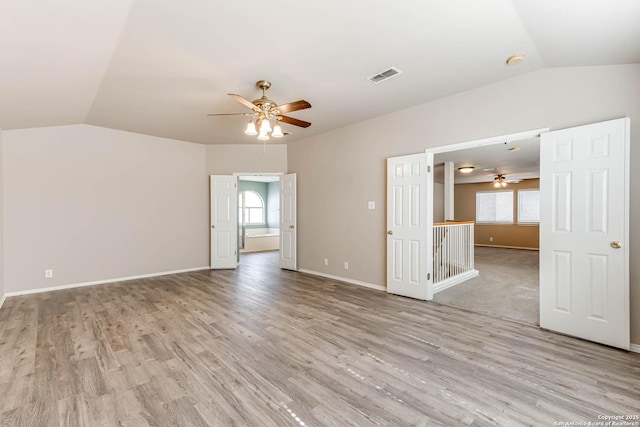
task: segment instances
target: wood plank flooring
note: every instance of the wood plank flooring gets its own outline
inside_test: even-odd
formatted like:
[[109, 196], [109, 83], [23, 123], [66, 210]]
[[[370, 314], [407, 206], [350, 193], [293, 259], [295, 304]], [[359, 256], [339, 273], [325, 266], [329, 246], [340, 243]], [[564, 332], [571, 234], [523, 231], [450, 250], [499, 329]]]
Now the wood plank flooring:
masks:
[[2, 426], [335, 426], [520, 425], [553, 426], [555, 421], [598, 421], [598, 415], [640, 415], [640, 356], [526, 326], [433, 303], [421, 302], [322, 278], [277, 269], [274, 253], [243, 255], [243, 264], [235, 271], [202, 271], [7, 299], [0, 313], [0, 410]]

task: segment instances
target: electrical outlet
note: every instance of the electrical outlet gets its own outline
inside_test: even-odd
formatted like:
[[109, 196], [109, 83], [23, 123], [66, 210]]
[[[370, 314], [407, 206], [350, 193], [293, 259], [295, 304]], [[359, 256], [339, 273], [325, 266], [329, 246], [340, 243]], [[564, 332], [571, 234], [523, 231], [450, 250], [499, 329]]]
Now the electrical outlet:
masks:
[[46, 269], [45, 272], [45, 278], [52, 278], [53, 276], [53, 270], [51, 269]]
[[368, 209], [371, 210], [375, 210], [375, 201], [368, 201]]
[[344, 269], [347, 270], [349, 269], [349, 263], [345, 261], [344, 264]]
[[327, 266], [329, 265], [329, 262], [327, 258], [325, 258], [324, 261], [324, 265]]
[[493, 237], [489, 237], [489, 241], [492, 242], [493, 242]]

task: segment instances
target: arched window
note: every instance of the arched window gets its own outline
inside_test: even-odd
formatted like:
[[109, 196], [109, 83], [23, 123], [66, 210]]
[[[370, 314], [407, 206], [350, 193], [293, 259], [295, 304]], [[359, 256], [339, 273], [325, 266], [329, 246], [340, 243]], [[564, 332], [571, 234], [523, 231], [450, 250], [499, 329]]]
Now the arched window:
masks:
[[261, 196], [256, 192], [247, 190], [240, 193], [239, 202], [239, 220], [240, 224], [265, 224], [265, 216], [264, 202]]

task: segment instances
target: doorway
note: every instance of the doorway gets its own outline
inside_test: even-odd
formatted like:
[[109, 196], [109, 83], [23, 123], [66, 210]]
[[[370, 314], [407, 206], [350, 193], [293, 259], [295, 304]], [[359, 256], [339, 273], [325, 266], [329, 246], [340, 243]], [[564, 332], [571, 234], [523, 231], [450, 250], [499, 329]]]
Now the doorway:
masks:
[[276, 175], [240, 175], [238, 183], [238, 231], [239, 263], [242, 263], [244, 256], [249, 253], [270, 251], [275, 252], [280, 250], [279, 232], [280, 216], [280, 177]]
[[[536, 136], [525, 139], [497, 141], [493, 144], [439, 153], [434, 156], [433, 209], [434, 224], [472, 222], [474, 230], [474, 267], [479, 273], [476, 277], [434, 292], [434, 301], [471, 311], [539, 326], [539, 230], [540, 208], [539, 200], [540, 138]], [[453, 184], [445, 183], [445, 169], [452, 172]], [[445, 214], [445, 198], [451, 200], [450, 211]]]
[[[258, 174], [237, 173], [233, 175], [210, 175], [210, 245], [211, 269], [235, 269], [239, 265], [241, 233], [248, 233], [246, 224], [262, 229], [263, 234], [278, 234], [278, 246], [272, 245], [269, 249], [278, 250], [279, 268], [297, 270], [297, 178], [295, 173], [285, 174], [272, 173]], [[243, 194], [238, 190], [241, 176], [260, 176], [262, 181], [271, 182], [275, 176], [279, 182], [279, 200], [274, 207], [273, 202], [271, 212], [278, 210], [275, 206], [279, 205], [279, 224], [277, 228], [267, 227], [269, 211], [268, 204], [269, 194], [261, 195], [249, 189]], [[241, 227], [246, 217], [245, 228]], [[246, 239], [243, 245], [246, 249]]]
[[[436, 238], [437, 227], [433, 224], [433, 180], [434, 154], [525, 139], [540, 136], [540, 189], [539, 193], [540, 289], [540, 327], [561, 333], [628, 350], [630, 346], [629, 238], [630, 134], [630, 118], [622, 118], [553, 131], [542, 129], [430, 149], [424, 153], [387, 159], [387, 279], [387, 292], [409, 297], [432, 300], [435, 287], [434, 276], [441, 271], [454, 273], [444, 277], [450, 282], [468, 273], [469, 269], [456, 269], [460, 265], [468, 268], [474, 240], [467, 230], [462, 240], [446, 237]], [[443, 242], [453, 251], [436, 251]], [[416, 230], [395, 237], [397, 231], [403, 232], [412, 227]], [[496, 182], [500, 188], [504, 178], [496, 175]], [[424, 175], [425, 179], [412, 182], [413, 177]], [[444, 258], [452, 252], [455, 258]], [[449, 164], [449, 177], [454, 172]], [[448, 179], [450, 188], [454, 180]]]

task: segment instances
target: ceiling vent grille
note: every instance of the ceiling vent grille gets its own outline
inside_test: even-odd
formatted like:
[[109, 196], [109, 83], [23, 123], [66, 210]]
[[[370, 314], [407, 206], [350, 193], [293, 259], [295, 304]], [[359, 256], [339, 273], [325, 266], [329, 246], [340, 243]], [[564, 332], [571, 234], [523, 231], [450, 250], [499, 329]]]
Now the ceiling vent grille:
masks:
[[396, 76], [402, 73], [402, 71], [394, 67], [390, 67], [390, 68], [384, 71], [377, 74], [371, 76], [367, 78], [370, 81], [376, 84]]

